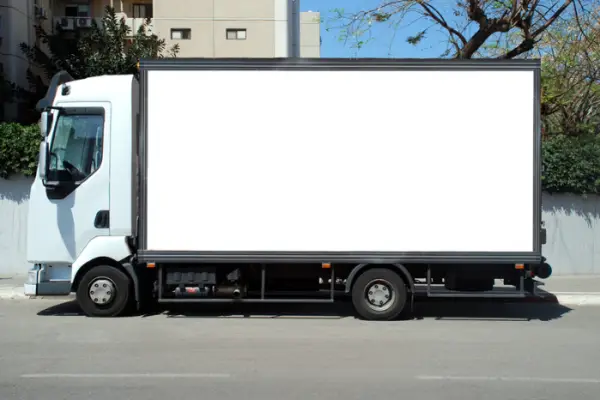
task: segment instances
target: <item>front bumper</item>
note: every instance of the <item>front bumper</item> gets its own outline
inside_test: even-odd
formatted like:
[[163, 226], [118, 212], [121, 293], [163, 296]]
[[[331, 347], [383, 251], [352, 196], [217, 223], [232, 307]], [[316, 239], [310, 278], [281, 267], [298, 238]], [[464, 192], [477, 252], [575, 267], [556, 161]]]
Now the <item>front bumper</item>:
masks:
[[71, 281], [64, 279], [55, 279], [49, 269], [44, 265], [37, 264], [33, 266], [31, 270], [28, 271], [28, 278], [24, 285], [24, 295], [29, 296], [54, 295], [58, 296], [63, 295], [67, 295], [71, 293]]

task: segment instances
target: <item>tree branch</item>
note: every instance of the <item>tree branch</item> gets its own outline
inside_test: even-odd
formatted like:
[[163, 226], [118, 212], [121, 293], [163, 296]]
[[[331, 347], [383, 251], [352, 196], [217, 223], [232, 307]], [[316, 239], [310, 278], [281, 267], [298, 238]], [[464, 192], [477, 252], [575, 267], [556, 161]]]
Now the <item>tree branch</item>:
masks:
[[479, 1], [480, 0], [468, 0], [467, 11], [468, 18], [477, 23], [482, 27], [487, 26], [487, 17]]
[[525, 39], [517, 46], [503, 55], [497, 58], [502, 59], [511, 59], [516, 57], [533, 49], [535, 45], [535, 41], [532, 39]]
[[[518, 26], [522, 29], [524, 38], [522, 42], [518, 45], [498, 58], [503, 59], [512, 59], [533, 49], [537, 42], [536, 39], [555, 22], [566, 9], [569, 5], [573, 4], [573, 0], [566, 0], [543, 25], [532, 33], [530, 31], [533, 16], [541, 0], [534, 0], [529, 9], [518, 23]], [[529, 6], [529, 3], [523, 0], [523, 8]]]
[[[442, 14], [434, 7], [430, 4], [425, 3], [423, 0], [417, 0], [417, 3], [424, 9], [428, 16], [435, 20], [438, 24], [445, 28], [449, 32], [451, 36], [456, 36], [461, 41], [463, 45], [467, 45], [467, 41], [463, 34], [462, 34], [454, 28], [450, 26], [446, 21]], [[456, 47], [457, 53], [460, 53], [460, 49], [457, 42], [456, 44], [455, 40], [453, 43]]]
[[557, 19], [558, 19], [561, 14], [565, 11], [567, 7], [573, 3], [573, 0], [565, 0], [565, 3], [546, 21], [547, 22], [535, 31], [533, 33], [533, 38], [537, 37], [538, 36], [542, 33]]
[[464, 46], [459, 54], [459, 58], [467, 59], [471, 58], [480, 47], [486, 42], [489, 37], [495, 33], [495, 32], [486, 27], [487, 28], [480, 28], [471, 38], [465, 46]]

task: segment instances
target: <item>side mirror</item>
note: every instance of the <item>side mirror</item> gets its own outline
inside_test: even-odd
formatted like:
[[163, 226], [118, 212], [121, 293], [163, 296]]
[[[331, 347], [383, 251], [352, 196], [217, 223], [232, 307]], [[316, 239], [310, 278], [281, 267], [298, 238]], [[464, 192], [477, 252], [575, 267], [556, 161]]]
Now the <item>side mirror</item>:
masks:
[[49, 133], [49, 129], [51, 128], [53, 119], [53, 114], [49, 111], [45, 111], [41, 113], [41, 117], [39, 123], [40, 132], [42, 137], [45, 138], [47, 137]]
[[46, 137], [40, 143], [39, 157], [38, 168], [39, 176], [44, 183], [47, 177], [48, 163], [48, 147]]
[[43, 139], [46, 137], [48, 132], [48, 125], [47, 123], [48, 113], [49, 112], [45, 111], [41, 113], [39, 124], [40, 133]]

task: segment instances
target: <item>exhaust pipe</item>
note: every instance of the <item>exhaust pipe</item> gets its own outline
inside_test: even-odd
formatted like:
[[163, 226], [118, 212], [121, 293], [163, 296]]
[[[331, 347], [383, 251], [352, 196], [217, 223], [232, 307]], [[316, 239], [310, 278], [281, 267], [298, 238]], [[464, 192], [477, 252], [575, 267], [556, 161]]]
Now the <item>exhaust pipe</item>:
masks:
[[244, 287], [234, 286], [220, 286], [216, 288], [215, 295], [219, 297], [233, 297], [234, 299], [238, 299], [244, 296], [245, 292], [245, 288]]

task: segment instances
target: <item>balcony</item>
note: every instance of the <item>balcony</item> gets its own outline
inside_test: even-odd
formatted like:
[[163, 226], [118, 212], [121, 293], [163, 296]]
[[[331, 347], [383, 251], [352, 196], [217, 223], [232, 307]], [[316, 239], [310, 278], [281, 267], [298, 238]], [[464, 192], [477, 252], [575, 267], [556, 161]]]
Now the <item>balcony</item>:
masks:
[[[102, 18], [82, 17], [59, 17], [54, 17], [54, 27], [59, 26], [64, 31], [72, 31], [76, 29], [88, 29], [92, 27], [92, 19], [100, 26]], [[118, 13], [117, 18], [125, 18], [126, 25], [131, 29], [130, 33], [132, 36], [136, 34], [140, 26], [144, 25], [144, 18], [131, 18], [122, 13]], [[153, 32], [153, 25], [151, 20], [150, 22], [146, 27], [146, 33], [150, 36]]]

